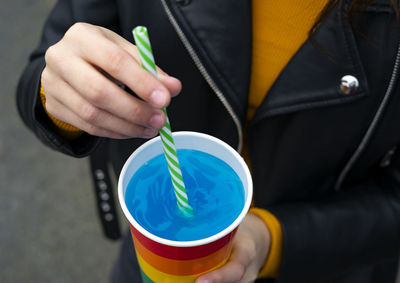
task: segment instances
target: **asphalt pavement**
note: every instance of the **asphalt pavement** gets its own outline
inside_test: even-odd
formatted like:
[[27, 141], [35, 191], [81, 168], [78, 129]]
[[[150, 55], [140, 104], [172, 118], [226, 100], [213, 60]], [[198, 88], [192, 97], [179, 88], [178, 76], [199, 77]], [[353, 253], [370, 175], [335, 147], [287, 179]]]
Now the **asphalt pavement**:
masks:
[[40, 282], [69, 283], [75, 282], [96, 283], [108, 282], [109, 274], [114, 260], [119, 250], [119, 243], [111, 242], [103, 237], [97, 215], [88, 168], [88, 161], [84, 159], [74, 159], [51, 150], [40, 143], [23, 124], [17, 113], [15, 102], [15, 91], [18, 79], [28, 59], [29, 54], [37, 44], [46, 16], [54, 4], [54, 0], [15, 0], [11, 1], [0, 1], [0, 166], [0, 283]]

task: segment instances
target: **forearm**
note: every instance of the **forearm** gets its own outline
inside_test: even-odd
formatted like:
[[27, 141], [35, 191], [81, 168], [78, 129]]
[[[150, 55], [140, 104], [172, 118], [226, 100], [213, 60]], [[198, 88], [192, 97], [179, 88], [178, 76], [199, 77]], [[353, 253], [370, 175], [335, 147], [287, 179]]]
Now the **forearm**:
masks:
[[82, 130], [69, 124], [58, 119], [51, 115], [47, 110], [45, 104], [46, 106], [46, 97], [44, 91], [42, 87], [40, 87], [40, 98], [41, 104], [47, 114], [53, 123], [56, 127], [57, 132], [63, 137], [69, 140], [72, 140], [77, 138], [83, 135], [84, 133]]
[[276, 217], [267, 210], [254, 207], [250, 209], [249, 213], [257, 215], [263, 222], [269, 231], [269, 238], [270, 242], [268, 254], [265, 261], [264, 265], [261, 269], [258, 275], [259, 278], [277, 278], [279, 275], [280, 267], [282, 259], [282, 247], [283, 238], [282, 229], [281, 225]]

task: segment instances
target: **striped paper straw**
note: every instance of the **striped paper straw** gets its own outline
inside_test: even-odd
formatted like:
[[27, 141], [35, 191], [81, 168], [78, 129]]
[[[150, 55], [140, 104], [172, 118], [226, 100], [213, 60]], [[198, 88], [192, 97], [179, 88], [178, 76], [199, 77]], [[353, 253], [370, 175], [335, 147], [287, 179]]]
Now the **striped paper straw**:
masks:
[[[184, 216], [193, 216], [193, 208], [190, 206], [179, 163], [176, 150], [166, 109], [162, 109], [167, 118], [165, 126], [159, 131], [163, 146], [164, 154], [166, 158], [169, 172], [170, 174], [178, 206]], [[140, 57], [141, 63], [143, 68], [148, 71], [156, 77], [158, 77], [157, 74], [156, 67], [148, 34], [146, 27], [140, 26], [133, 29], [133, 35]]]

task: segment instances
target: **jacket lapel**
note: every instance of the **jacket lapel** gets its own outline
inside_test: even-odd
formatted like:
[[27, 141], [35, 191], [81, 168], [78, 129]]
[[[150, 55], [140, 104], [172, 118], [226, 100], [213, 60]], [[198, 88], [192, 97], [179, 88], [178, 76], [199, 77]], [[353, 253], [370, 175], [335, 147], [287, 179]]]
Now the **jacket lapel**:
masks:
[[[255, 114], [252, 124], [264, 118], [276, 115], [285, 114], [307, 109], [338, 104], [353, 101], [367, 94], [368, 89], [367, 80], [356, 45], [355, 38], [349, 22], [343, 16], [343, 12], [345, 8], [345, 1], [341, 1], [320, 26], [314, 36], [316, 44], [313, 44], [309, 38], [293, 57], [274, 83], [266, 97]], [[353, 92], [349, 94], [343, 93], [340, 89], [341, 78], [346, 75], [350, 75], [356, 77], [359, 83], [359, 87]]]
[[249, 87], [249, 83], [251, 58], [251, 1], [247, 0], [228, 1], [224, 0], [195, 1], [191, 1], [189, 5], [183, 5], [179, 3], [184, 1], [177, 1], [167, 0], [166, 2], [172, 14], [199, 58], [206, 71], [212, 78], [239, 118], [242, 124], [244, 123], [247, 106], [247, 96]]
[[[316, 44], [307, 40], [280, 74], [253, 118], [253, 123], [263, 118], [312, 108], [351, 102], [366, 95], [368, 91], [367, 80], [357, 48], [355, 38], [349, 22], [342, 16], [347, 1], [341, 1], [320, 26], [314, 37]], [[247, 108], [247, 99], [250, 79], [252, 30], [251, 23], [251, 1], [247, 0], [233, 1], [215, 0], [211, 1], [193, 1], [188, 5], [180, 5], [179, 1], [167, 0], [166, 2], [177, 22], [196, 53], [205, 69], [213, 79], [238, 116], [243, 124], [245, 120]], [[346, 75], [351, 75], [357, 78], [359, 86], [355, 92], [345, 95], [340, 89], [341, 78]]]

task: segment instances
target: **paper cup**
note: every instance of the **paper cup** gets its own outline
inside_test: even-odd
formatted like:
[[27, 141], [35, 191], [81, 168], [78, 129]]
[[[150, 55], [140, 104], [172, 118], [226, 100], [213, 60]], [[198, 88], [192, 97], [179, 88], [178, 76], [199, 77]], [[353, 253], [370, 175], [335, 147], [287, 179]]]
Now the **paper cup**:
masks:
[[138, 148], [127, 160], [121, 172], [118, 183], [118, 194], [120, 204], [125, 216], [128, 220], [138, 260], [142, 273], [143, 282], [169, 282], [173, 283], [188, 282], [194, 282], [197, 277], [214, 269], [221, 267], [228, 260], [232, 247], [232, 241], [237, 228], [246, 215], [250, 206], [252, 198], [252, 180], [248, 167], [240, 155], [226, 143], [214, 137], [205, 134], [193, 132], [174, 132], [173, 137], [177, 149], [190, 149], [202, 151], [212, 155], [228, 163], [239, 177], [243, 185], [244, 193], [244, 205], [238, 217], [226, 228], [217, 234], [199, 240], [189, 241], [175, 241], [162, 238], [155, 235], [143, 228], [132, 216], [125, 203], [125, 195], [126, 189], [132, 177], [141, 166], [151, 159], [163, 153], [161, 142], [159, 137], [150, 140]]

